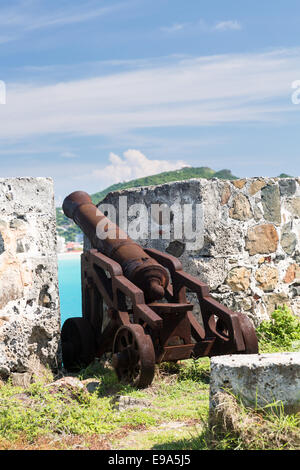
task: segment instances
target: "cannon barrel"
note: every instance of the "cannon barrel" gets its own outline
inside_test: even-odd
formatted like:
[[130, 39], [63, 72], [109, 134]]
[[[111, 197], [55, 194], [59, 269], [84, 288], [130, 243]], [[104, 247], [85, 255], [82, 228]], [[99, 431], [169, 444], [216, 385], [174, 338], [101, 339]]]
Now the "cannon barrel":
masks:
[[123, 270], [124, 276], [144, 291], [146, 297], [148, 301], [160, 300], [164, 297], [165, 289], [169, 282], [169, 277], [165, 268], [147, 254], [138, 243], [134, 242], [130, 237], [115, 224], [108, 219], [92, 202], [91, 198], [86, 192], [80, 191], [76, 191], [67, 196], [63, 203], [63, 210], [65, 215], [73, 220], [81, 229], [91, 242], [92, 247], [120, 264]]

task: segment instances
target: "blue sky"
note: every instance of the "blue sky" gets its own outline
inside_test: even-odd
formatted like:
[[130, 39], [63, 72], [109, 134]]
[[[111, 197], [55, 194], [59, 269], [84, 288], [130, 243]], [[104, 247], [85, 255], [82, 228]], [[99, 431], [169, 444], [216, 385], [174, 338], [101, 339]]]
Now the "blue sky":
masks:
[[78, 189], [94, 192], [116, 182], [180, 167], [184, 165], [208, 166], [216, 170], [228, 168], [238, 176], [275, 176], [283, 172], [299, 176], [299, 144], [300, 104], [293, 103], [292, 98], [300, 86], [300, 3], [295, 1], [267, 0], [254, 1], [212, 0], [208, 2], [192, 0], [80, 0], [0, 0], [0, 80], [6, 84], [6, 104], [0, 104], [0, 146], [1, 176], [52, 176], [55, 182], [56, 200], [60, 201], [71, 191]]

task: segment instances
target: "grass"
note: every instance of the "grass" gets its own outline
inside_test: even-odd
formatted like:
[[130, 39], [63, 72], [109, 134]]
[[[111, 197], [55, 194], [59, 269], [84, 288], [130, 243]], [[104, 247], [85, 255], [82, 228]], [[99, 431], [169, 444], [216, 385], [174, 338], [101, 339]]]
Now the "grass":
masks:
[[[196, 360], [188, 360], [175, 363], [164, 363], [157, 367], [155, 378], [151, 386], [143, 390], [138, 390], [118, 382], [115, 373], [107, 362], [95, 362], [76, 376], [84, 385], [96, 385], [91, 393], [80, 389], [71, 393], [67, 390], [54, 391], [45, 384], [45, 378], [31, 385], [25, 390], [20, 387], [15, 387], [9, 382], [0, 384], [0, 449], [145, 449], [168, 450], [233, 450], [300, 449], [300, 414], [286, 414], [283, 405], [274, 403], [259, 409], [248, 409], [237, 398], [225, 391], [214, 419], [209, 416], [209, 387], [210, 361], [207, 357]], [[260, 352], [294, 351], [300, 349], [300, 333], [299, 320], [292, 316], [285, 306], [272, 313], [270, 322], [263, 322], [257, 330], [260, 343]], [[114, 400], [117, 395], [131, 397], [150, 404], [144, 407], [130, 407], [121, 412], [116, 408]]]
[[245, 407], [241, 401], [230, 393], [222, 392], [218, 400], [219, 404], [217, 411], [202, 433], [202, 442], [206, 444], [206, 448], [220, 450], [300, 450], [300, 414], [286, 414], [283, 405], [279, 403], [272, 403], [258, 409], [252, 409]]
[[[210, 420], [208, 404], [209, 384], [209, 359], [203, 359], [183, 361], [177, 365], [165, 363], [158, 368], [152, 385], [144, 390], [137, 390], [127, 385], [120, 384], [110, 366], [96, 362], [79, 374], [78, 378], [86, 384], [92, 382], [98, 384], [92, 393], [80, 390], [76, 393], [60, 392], [53, 393], [42, 383], [35, 383], [25, 390], [7, 383], [0, 386], [0, 449], [120, 449], [190, 450], [229, 450], [300, 449], [300, 415], [286, 415], [282, 406], [278, 404], [255, 410], [246, 408], [237, 398], [228, 393], [224, 393], [215, 420]], [[129, 408], [124, 411], [119, 411], [115, 408], [113, 398], [117, 395], [123, 395], [142, 400], [148, 400], [151, 406], [144, 408]]]
[[263, 321], [256, 330], [256, 332], [259, 342], [260, 352], [272, 353], [273, 352], [287, 351], [291, 352], [300, 350], [300, 321], [285, 305], [277, 308], [272, 314], [269, 321]]
[[[0, 386], [0, 449], [6, 448], [10, 441], [11, 448], [19, 442], [21, 446], [35, 446], [37, 442], [48, 440], [50, 435], [53, 440], [60, 438], [60, 443], [71, 436], [77, 436], [84, 440], [88, 447], [92, 438], [93, 446], [97, 440], [106, 443], [118, 442], [120, 432], [122, 437], [135, 430], [147, 430], [162, 425], [166, 422], [178, 421], [182, 423], [191, 422], [198, 416], [208, 414], [208, 384], [177, 376], [158, 369], [152, 386], [144, 390], [137, 390], [127, 385], [123, 385], [118, 382], [114, 372], [109, 366], [94, 362], [93, 366], [81, 372], [78, 377], [82, 381], [96, 381], [98, 386], [93, 393], [79, 391], [71, 396], [67, 391], [52, 393], [44, 384], [38, 383], [30, 385], [26, 391], [9, 383]], [[117, 411], [112, 400], [117, 395], [124, 395], [149, 400], [152, 406], [145, 408], [129, 408], [124, 411]]]

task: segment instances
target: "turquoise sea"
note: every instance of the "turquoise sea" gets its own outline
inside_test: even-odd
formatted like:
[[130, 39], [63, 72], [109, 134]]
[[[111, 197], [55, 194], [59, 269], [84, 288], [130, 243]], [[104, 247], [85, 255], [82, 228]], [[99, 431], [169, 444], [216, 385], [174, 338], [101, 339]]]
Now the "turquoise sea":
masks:
[[81, 280], [80, 257], [72, 254], [70, 255], [63, 255], [58, 257], [58, 267], [59, 289], [60, 298], [61, 318], [61, 326], [67, 318], [82, 316], [81, 295]]

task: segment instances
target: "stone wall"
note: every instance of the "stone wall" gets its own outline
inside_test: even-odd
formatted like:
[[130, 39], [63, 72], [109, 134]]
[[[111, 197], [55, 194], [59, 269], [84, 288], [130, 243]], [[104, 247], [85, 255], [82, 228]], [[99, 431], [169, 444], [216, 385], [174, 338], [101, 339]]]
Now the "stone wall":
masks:
[[150, 187], [146, 187], [110, 193], [102, 203], [113, 204], [118, 210], [119, 196], [126, 196], [128, 207], [134, 204], [145, 204], [149, 210], [152, 204], [166, 204], [170, 206], [175, 203], [184, 204], [191, 203], [200, 205], [203, 213], [203, 242], [199, 248], [194, 250], [187, 249], [187, 239], [173, 240], [171, 231], [171, 240], [153, 240], [148, 230], [139, 241], [144, 247], [152, 247], [175, 255], [182, 261], [184, 270], [197, 277], [209, 285], [212, 296], [233, 310], [244, 312], [257, 324], [263, 319], [268, 318], [276, 306], [288, 305], [296, 315], [300, 315], [300, 244], [300, 178], [283, 179], [275, 178], [248, 178], [233, 181], [196, 179]]
[[0, 376], [6, 377], [15, 373], [24, 373], [41, 364], [52, 368], [57, 366], [60, 325], [56, 245], [56, 227], [53, 186], [52, 180], [48, 178], [1, 178], [0, 183]]

